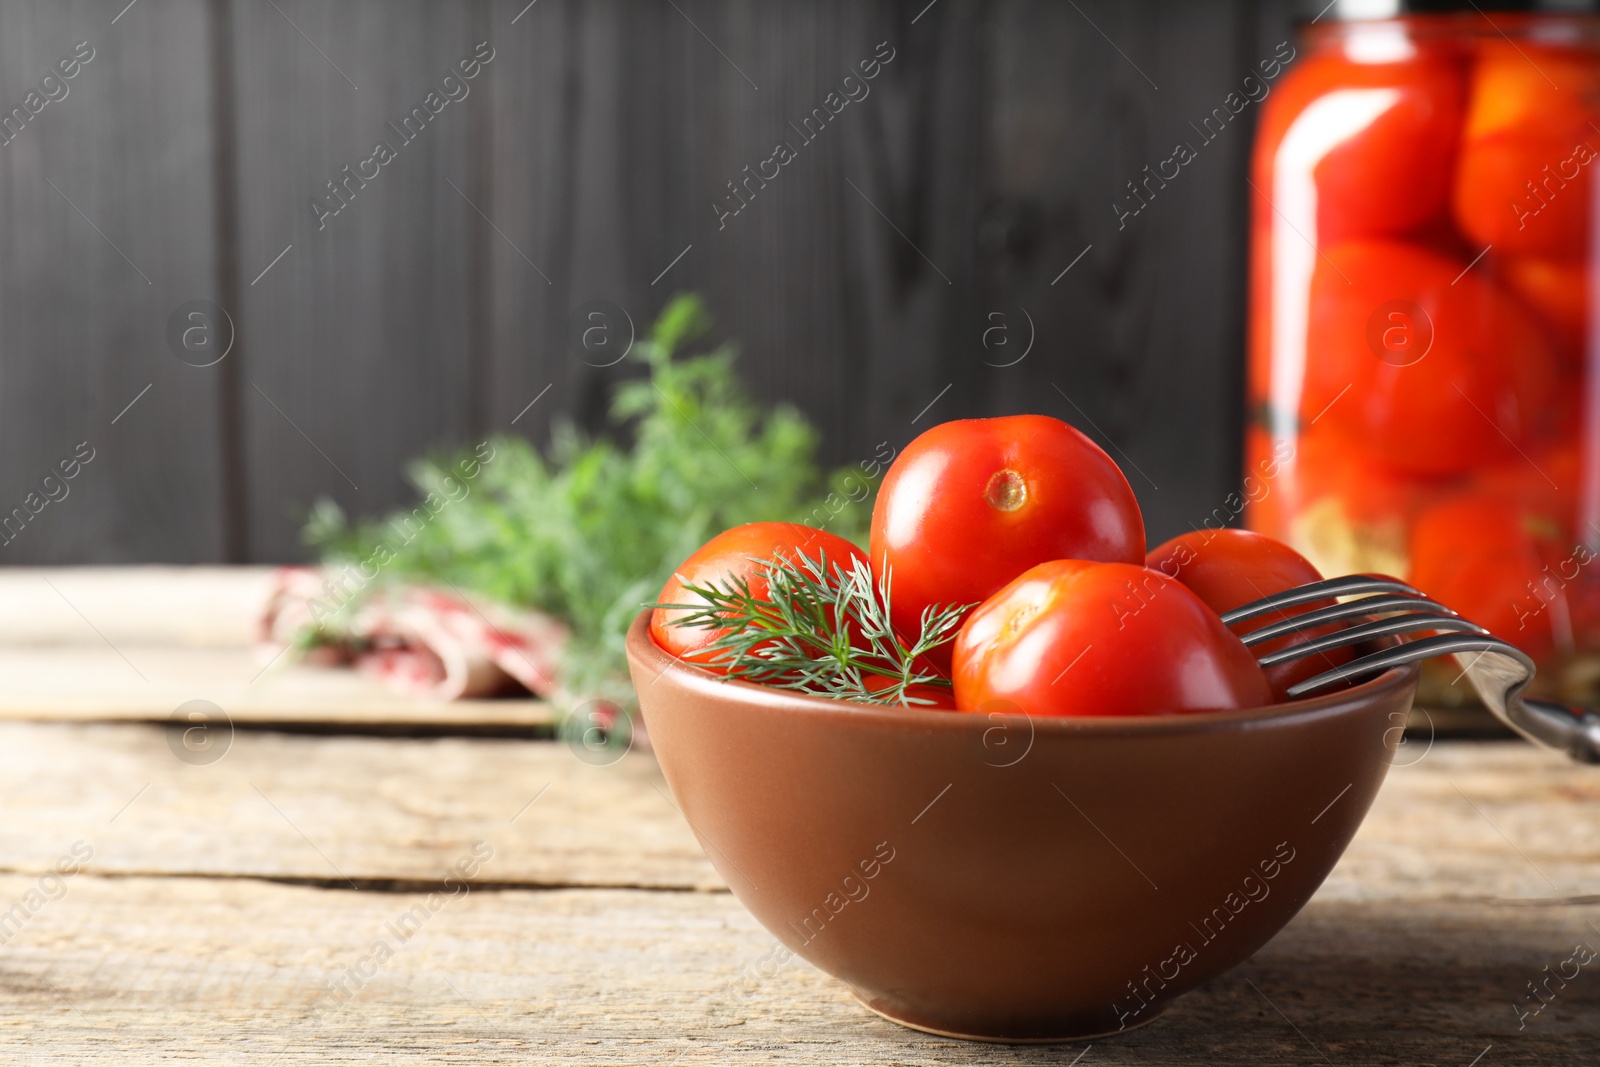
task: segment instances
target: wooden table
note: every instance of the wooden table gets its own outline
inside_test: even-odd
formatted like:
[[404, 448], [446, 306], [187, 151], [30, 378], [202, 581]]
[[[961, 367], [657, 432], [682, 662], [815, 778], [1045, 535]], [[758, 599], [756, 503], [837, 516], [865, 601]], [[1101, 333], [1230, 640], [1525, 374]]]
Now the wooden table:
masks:
[[20, 568], [0, 571], [0, 691], [0, 719], [165, 721], [183, 702], [201, 698], [219, 706], [233, 723], [262, 726], [293, 725], [369, 729], [499, 731], [551, 726], [551, 710], [537, 700], [470, 700], [444, 704], [395, 695], [354, 671], [315, 668], [253, 647], [261, 609], [271, 586], [271, 567]]
[[[348, 1063], [685, 1063], [1326, 1064], [1592, 1064], [1600, 1060], [1600, 958], [1583, 967], [1535, 1014], [1529, 986], [1565, 966], [1579, 944], [1600, 950], [1600, 773], [1517, 743], [1411, 742], [1347, 856], [1303, 913], [1253, 959], [1180, 1000], [1162, 1021], [1114, 1040], [1018, 1048], [956, 1042], [905, 1030], [864, 1012], [839, 983], [797, 960], [774, 971], [764, 962], [775, 943], [727, 891], [670, 802], [654, 759], [638, 752], [595, 766], [558, 741], [497, 737], [359, 735], [348, 721], [320, 734], [239, 726], [214, 763], [178, 759], [170, 727], [159, 722], [51, 721], [45, 706], [0, 722], [0, 774], [7, 812], [0, 826], [0, 1061]], [[444, 874], [476, 858], [469, 889]], [[130, 718], [111, 701], [99, 719]], [[119, 644], [135, 664], [149, 649]], [[48, 670], [72, 658], [58, 646]]]

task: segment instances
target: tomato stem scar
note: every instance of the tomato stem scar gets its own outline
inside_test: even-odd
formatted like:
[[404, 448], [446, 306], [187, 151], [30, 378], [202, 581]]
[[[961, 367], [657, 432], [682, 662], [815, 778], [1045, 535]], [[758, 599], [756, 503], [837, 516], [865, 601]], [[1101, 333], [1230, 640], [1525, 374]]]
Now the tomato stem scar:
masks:
[[1023, 506], [1027, 499], [1027, 489], [1026, 482], [1020, 474], [1010, 469], [1003, 469], [994, 473], [989, 480], [984, 491], [984, 498], [990, 506], [1003, 511], [1014, 511]]

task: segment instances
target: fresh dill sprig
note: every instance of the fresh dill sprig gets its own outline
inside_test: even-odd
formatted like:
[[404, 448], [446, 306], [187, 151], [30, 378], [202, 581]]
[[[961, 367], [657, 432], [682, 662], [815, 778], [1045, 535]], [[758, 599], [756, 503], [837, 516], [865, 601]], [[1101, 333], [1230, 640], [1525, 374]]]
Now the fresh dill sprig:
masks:
[[952, 682], [928, 663], [927, 654], [952, 641], [972, 604], [925, 607], [916, 640], [907, 642], [897, 635], [890, 620], [890, 573], [876, 581], [866, 560], [856, 557], [848, 568], [820, 553], [815, 560], [802, 554], [796, 561], [781, 558], [756, 562], [764, 569], [769, 588], [766, 598], [754, 596], [745, 577], [704, 585], [685, 583], [682, 589], [699, 603], [653, 605], [687, 612], [671, 624], [720, 631], [720, 636], [700, 651], [707, 661], [732, 677], [755, 683], [870, 704], [927, 705], [935, 702], [913, 692], [917, 689], [952, 689]]
[[[818, 464], [819, 434], [793, 407], [760, 405], [735, 374], [735, 347], [726, 343], [705, 354], [683, 354], [712, 328], [709, 313], [700, 298], [679, 295], [670, 301], [648, 335], [634, 344], [626, 359], [646, 373], [626, 375], [613, 386], [608, 433], [592, 437], [560, 419], [545, 450], [517, 437], [492, 438], [493, 458], [470, 483], [454, 473], [458, 456], [444, 455], [411, 470], [420, 498], [455, 484], [458, 496], [401, 547], [384, 519], [352, 523], [331, 500], [317, 504], [305, 537], [331, 569], [371, 559], [377, 544], [393, 545], [391, 558], [359, 597], [404, 583], [448, 585], [509, 604], [536, 608], [564, 620], [571, 633], [557, 672], [563, 689], [552, 698], [561, 711], [598, 696], [634, 707], [625, 651], [627, 628], [643, 603], [656, 595], [682, 560], [713, 535], [734, 525], [761, 520], [804, 522], [865, 544], [879, 461], [827, 472]], [[338, 636], [336, 626], [307, 632], [307, 644]], [[394, 518], [404, 524], [414, 513], [402, 509]]]

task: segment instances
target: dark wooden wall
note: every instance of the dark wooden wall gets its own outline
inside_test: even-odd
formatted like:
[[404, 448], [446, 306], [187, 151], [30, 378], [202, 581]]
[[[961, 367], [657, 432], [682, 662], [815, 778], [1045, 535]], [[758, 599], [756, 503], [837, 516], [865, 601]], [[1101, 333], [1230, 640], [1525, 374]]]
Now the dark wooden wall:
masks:
[[[674, 290], [703, 291], [725, 333], [743, 341], [743, 374], [761, 397], [794, 401], [822, 428], [830, 461], [851, 462], [942, 419], [1022, 411], [1053, 413], [1081, 426], [1125, 464], [1156, 538], [1204, 519], [1237, 484], [1243, 331], [1245, 166], [1253, 114], [1248, 111], [1123, 230], [1110, 207], [1126, 181], [1163, 157], [1291, 31], [1284, 1], [972, 0], [760, 3], [736, 0], [139, 0], [20, 0], [0, 7], [0, 109], [8, 113], [81, 40], [96, 54], [0, 153], [0, 515], [11, 512], [80, 441], [96, 456], [0, 553], [0, 563], [285, 560], [300, 557], [300, 515], [320, 495], [367, 514], [405, 500], [402, 463], [431, 447], [511, 430], [543, 441], [558, 414], [595, 422], [617, 368], [588, 366], [567, 345], [571, 310], [594, 298], [620, 304], [642, 328]], [[895, 51], [862, 100], [850, 104], [739, 214], [720, 223], [711, 205], [754, 165], [883, 41]], [[191, 367], [168, 348], [168, 315], [191, 298], [220, 303], [234, 322], [234, 348], [218, 365]], [[410, 145], [391, 128], [483, 40], [495, 57]], [[319, 230], [309, 200], [385, 139], [399, 156]]]

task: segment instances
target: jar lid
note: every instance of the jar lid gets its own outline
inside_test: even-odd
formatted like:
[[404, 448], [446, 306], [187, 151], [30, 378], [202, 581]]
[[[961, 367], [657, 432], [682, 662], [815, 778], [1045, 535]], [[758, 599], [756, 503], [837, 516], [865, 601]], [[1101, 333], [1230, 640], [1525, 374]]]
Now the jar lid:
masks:
[[1360, 20], [1376, 20], [1416, 14], [1438, 14], [1484, 12], [1520, 12], [1555, 15], [1576, 15], [1600, 13], [1600, 0], [1447, 0], [1330, 0], [1307, 0], [1300, 5], [1302, 16], [1309, 19]]

